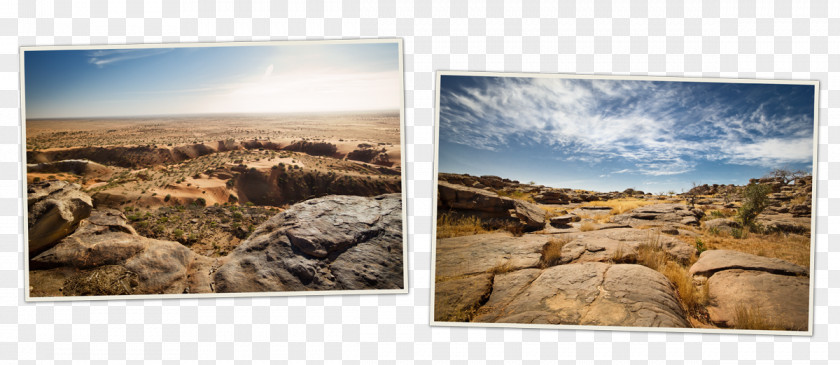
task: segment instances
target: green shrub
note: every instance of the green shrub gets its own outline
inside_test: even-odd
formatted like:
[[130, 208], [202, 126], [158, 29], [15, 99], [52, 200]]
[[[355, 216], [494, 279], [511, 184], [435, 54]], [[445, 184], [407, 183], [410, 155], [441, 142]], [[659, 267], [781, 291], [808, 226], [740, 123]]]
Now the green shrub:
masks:
[[697, 250], [697, 253], [698, 255], [703, 253], [703, 252], [707, 250], [707, 248], [704, 243], [699, 237], [695, 239], [695, 246]]
[[168, 202], [171, 198], [171, 194], [167, 194], [164, 198], [164, 202]]
[[771, 190], [769, 186], [759, 184], [751, 183], [744, 188], [742, 205], [738, 210], [737, 219], [745, 231], [755, 227], [755, 220], [760, 213], [766, 208], [769, 202], [767, 195]]

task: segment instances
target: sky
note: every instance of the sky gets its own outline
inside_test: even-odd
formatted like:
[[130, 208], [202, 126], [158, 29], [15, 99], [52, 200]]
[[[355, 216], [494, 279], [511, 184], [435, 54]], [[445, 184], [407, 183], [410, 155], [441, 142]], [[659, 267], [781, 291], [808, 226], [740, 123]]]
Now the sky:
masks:
[[359, 43], [328, 44], [298, 43], [282, 45], [123, 49], [85, 50], [27, 50], [24, 57], [26, 115], [28, 119], [227, 113], [280, 113], [379, 110], [399, 110], [401, 93], [398, 43]]
[[812, 170], [814, 141], [814, 85], [747, 84], [702, 82], [560, 79], [556, 78], [468, 76], [442, 75], [440, 83], [439, 128], [439, 172], [497, 176], [561, 188], [571, 188], [605, 192], [632, 188], [652, 193], [685, 192], [695, 184], [746, 184], [750, 178], [762, 177], [774, 168]]

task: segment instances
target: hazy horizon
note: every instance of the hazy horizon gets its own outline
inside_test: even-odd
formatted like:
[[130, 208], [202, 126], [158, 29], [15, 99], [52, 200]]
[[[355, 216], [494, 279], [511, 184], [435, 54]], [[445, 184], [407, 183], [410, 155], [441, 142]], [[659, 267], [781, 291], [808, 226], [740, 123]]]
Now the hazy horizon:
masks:
[[230, 112], [208, 113], [191, 113], [169, 114], [153, 114], [119, 115], [88, 116], [70, 117], [66, 117], [26, 118], [27, 121], [53, 120], [104, 119], [131, 119], [154, 118], [200, 117], [219, 116], [297, 116], [320, 115], [354, 115], [377, 114], [400, 114], [400, 108], [395, 109], [350, 110], [325, 111], [321, 112], [317, 111], [301, 112]]
[[221, 114], [259, 114], [399, 110], [402, 96], [398, 43], [300, 43], [267, 45], [80, 50], [28, 50], [24, 52], [25, 108], [27, 119], [59, 119]]
[[776, 167], [812, 172], [814, 141], [814, 85], [805, 85], [577, 79], [442, 75], [440, 83], [439, 172], [492, 175], [559, 188], [571, 188], [605, 192], [633, 188], [647, 192], [687, 191], [693, 184], [746, 184], [750, 179], [764, 176]]

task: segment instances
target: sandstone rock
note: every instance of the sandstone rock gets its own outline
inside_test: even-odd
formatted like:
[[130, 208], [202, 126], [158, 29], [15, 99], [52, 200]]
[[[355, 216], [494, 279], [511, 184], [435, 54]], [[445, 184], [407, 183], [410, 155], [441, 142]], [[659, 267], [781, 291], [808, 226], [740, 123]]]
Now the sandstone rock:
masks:
[[81, 220], [89, 216], [92, 209], [92, 202], [90, 196], [80, 191], [80, 186], [63, 181], [46, 181], [28, 185], [28, 243], [30, 255], [34, 255], [52, 247], [61, 239], [73, 232]]
[[195, 287], [189, 290], [193, 283], [188, 276], [211, 259], [196, 255], [184, 246], [176, 242], [156, 240], [137, 235], [132, 228], [125, 223], [125, 217], [116, 210], [101, 211], [97, 210], [91, 214], [91, 218], [83, 221], [78, 230], [55, 246], [35, 257], [30, 261], [33, 269], [64, 267], [84, 270], [82, 274], [104, 270], [106, 266], [120, 266], [109, 271], [120, 271], [132, 274], [136, 281], [137, 286], [130, 289], [130, 294], [179, 294], [187, 290], [191, 292], [211, 292], [209, 281], [199, 278], [195, 279], [209, 284], [204, 287]]
[[795, 217], [810, 217], [811, 215], [811, 207], [810, 205], [802, 204], [798, 204], [800, 205], [795, 205], [791, 206], [789, 212]]
[[523, 224], [526, 231], [538, 230], [544, 228], [545, 224], [545, 218], [546, 212], [540, 207], [528, 202], [520, 200], [513, 200], [514, 208], [512, 212]]
[[807, 276], [809, 273], [807, 269], [784, 260], [753, 255], [737, 251], [725, 250], [710, 250], [702, 253], [697, 261], [689, 270], [689, 275], [709, 277], [719, 271], [735, 269], [761, 271], [775, 274], [788, 275], [796, 275]]
[[690, 327], [670, 283], [662, 274], [641, 265], [612, 265], [601, 263], [582, 263], [554, 266], [540, 272], [532, 270], [522, 270], [496, 276], [492, 295], [473, 320], [477, 322], [619, 326], [660, 327]]
[[485, 273], [467, 277], [435, 283], [434, 310], [434, 319], [437, 321], [449, 321], [462, 322], [468, 320], [476, 309], [487, 300], [493, 289], [493, 275]]
[[436, 246], [437, 253], [436, 257], [435, 276], [440, 279], [481, 273], [486, 272], [498, 265], [508, 265], [513, 270], [538, 267], [540, 259], [542, 246], [549, 241], [550, 236], [532, 235], [527, 235], [520, 237], [512, 237], [505, 233], [490, 233], [477, 235], [438, 239]]
[[311, 290], [395, 289], [403, 287], [402, 246], [402, 215], [400, 194], [388, 194], [370, 198], [357, 196], [329, 196], [308, 200], [293, 206], [262, 224], [227, 257], [214, 276], [217, 292], [297, 291]]
[[746, 312], [763, 323], [766, 329], [806, 331], [808, 327], [809, 309], [809, 278], [801, 276], [778, 275], [762, 271], [732, 269], [714, 273], [708, 280], [709, 298], [708, 312], [712, 322], [722, 326], [737, 327], [739, 324], [737, 319], [740, 311], [742, 315]]

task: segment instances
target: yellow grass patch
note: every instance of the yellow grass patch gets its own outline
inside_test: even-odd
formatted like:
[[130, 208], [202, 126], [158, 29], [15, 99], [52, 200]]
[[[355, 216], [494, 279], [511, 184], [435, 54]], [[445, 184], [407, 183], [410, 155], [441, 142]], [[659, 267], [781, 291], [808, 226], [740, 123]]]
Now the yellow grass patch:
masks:
[[510, 260], [508, 260], [503, 262], [499, 262], [494, 266], [486, 271], [489, 273], [495, 275], [506, 273], [510, 272], [514, 270], [514, 268]]
[[[708, 250], [724, 249], [738, 251], [760, 256], [782, 259], [806, 268], [810, 268], [810, 238], [806, 235], [777, 233], [767, 234], [747, 233], [744, 238], [734, 238], [727, 234], [704, 231], [699, 238], [703, 241]], [[680, 236], [680, 238], [691, 244], [695, 242], [695, 238]]]
[[437, 227], [436, 238], [446, 238], [473, 235], [490, 232], [482, 226], [481, 220], [476, 217], [459, 217], [449, 213], [439, 214], [437, 221]]

